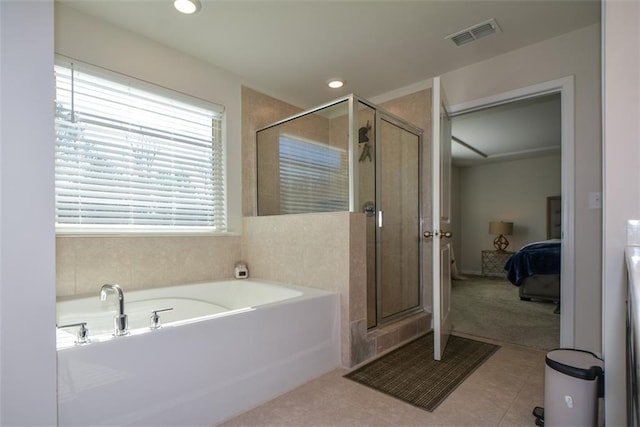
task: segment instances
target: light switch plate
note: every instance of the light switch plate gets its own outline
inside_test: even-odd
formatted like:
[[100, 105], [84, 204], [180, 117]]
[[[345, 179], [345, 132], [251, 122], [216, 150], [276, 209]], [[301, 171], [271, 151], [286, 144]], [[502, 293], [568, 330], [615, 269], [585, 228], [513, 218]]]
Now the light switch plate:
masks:
[[602, 207], [602, 193], [598, 192], [590, 192], [588, 195], [588, 199], [589, 209], [601, 209]]

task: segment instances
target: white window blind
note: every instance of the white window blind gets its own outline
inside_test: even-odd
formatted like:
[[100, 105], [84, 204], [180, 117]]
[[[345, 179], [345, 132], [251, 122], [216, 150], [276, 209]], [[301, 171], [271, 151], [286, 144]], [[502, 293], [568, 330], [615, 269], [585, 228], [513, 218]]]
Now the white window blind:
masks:
[[56, 88], [55, 117], [56, 140], [55, 163], [56, 222], [58, 231], [83, 229], [180, 231], [185, 230], [226, 231], [225, 169], [223, 135], [224, 111], [222, 107], [181, 95], [112, 73], [72, 63], [61, 63], [55, 67]]
[[279, 143], [280, 209], [283, 214], [344, 211], [349, 210], [348, 189], [348, 171], [347, 158], [345, 150], [310, 141], [305, 141], [284, 135], [280, 135]]

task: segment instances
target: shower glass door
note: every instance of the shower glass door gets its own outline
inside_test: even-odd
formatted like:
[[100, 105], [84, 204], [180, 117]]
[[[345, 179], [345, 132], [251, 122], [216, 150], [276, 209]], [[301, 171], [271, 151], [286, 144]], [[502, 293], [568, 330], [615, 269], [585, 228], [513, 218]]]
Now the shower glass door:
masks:
[[420, 177], [421, 139], [419, 132], [381, 112], [378, 121], [378, 142], [376, 156], [376, 187], [378, 204], [377, 221], [377, 270], [378, 324], [384, 323], [420, 308], [421, 304], [421, 285], [420, 262], [421, 257], [420, 220]]

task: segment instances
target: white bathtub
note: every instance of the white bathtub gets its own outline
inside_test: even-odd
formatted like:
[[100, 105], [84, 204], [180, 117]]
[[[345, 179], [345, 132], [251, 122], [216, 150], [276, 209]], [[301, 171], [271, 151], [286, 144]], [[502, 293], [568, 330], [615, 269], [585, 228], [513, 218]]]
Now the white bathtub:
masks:
[[[339, 319], [339, 295], [315, 289], [289, 286], [254, 280], [232, 280], [128, 292], [124, 288], [125, 312], [129, 317], [130, 336], [112, 337], [116, 301], [112, 294], [102, 303], [98, 296], [58, 302], [57, 325], [87, 321], [91, 344], [74, 346], [75, 330], [58, 330], [58, 425], [135, 425], [212, 426], [289, 390], [338, 366], [340, 358]], [[171, 307], [172, 311], [161, 313], [162, 328], [155, 330], [148, 328], [151, 311]]]

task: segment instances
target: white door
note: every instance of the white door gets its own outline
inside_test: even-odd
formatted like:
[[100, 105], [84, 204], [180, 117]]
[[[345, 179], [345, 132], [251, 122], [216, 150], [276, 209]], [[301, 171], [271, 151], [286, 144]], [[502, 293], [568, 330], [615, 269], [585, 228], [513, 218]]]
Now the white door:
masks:
[[434, 336], [434, 360], [441, 360], [451, 331], [451, 261], [452, 257], [451, 234], [450, 201], [451, 142], [451, 121], [448, 115], [439, 77], [435, 77], [433, 82], [432, 119], [433, 126], [432, 147], [432, 174], [433, 196], [432, 204], [433, 212], [433, 219], [431, 235], [426, 232], [425, 237], [432, 239], [433, 253], [433, 314]]

